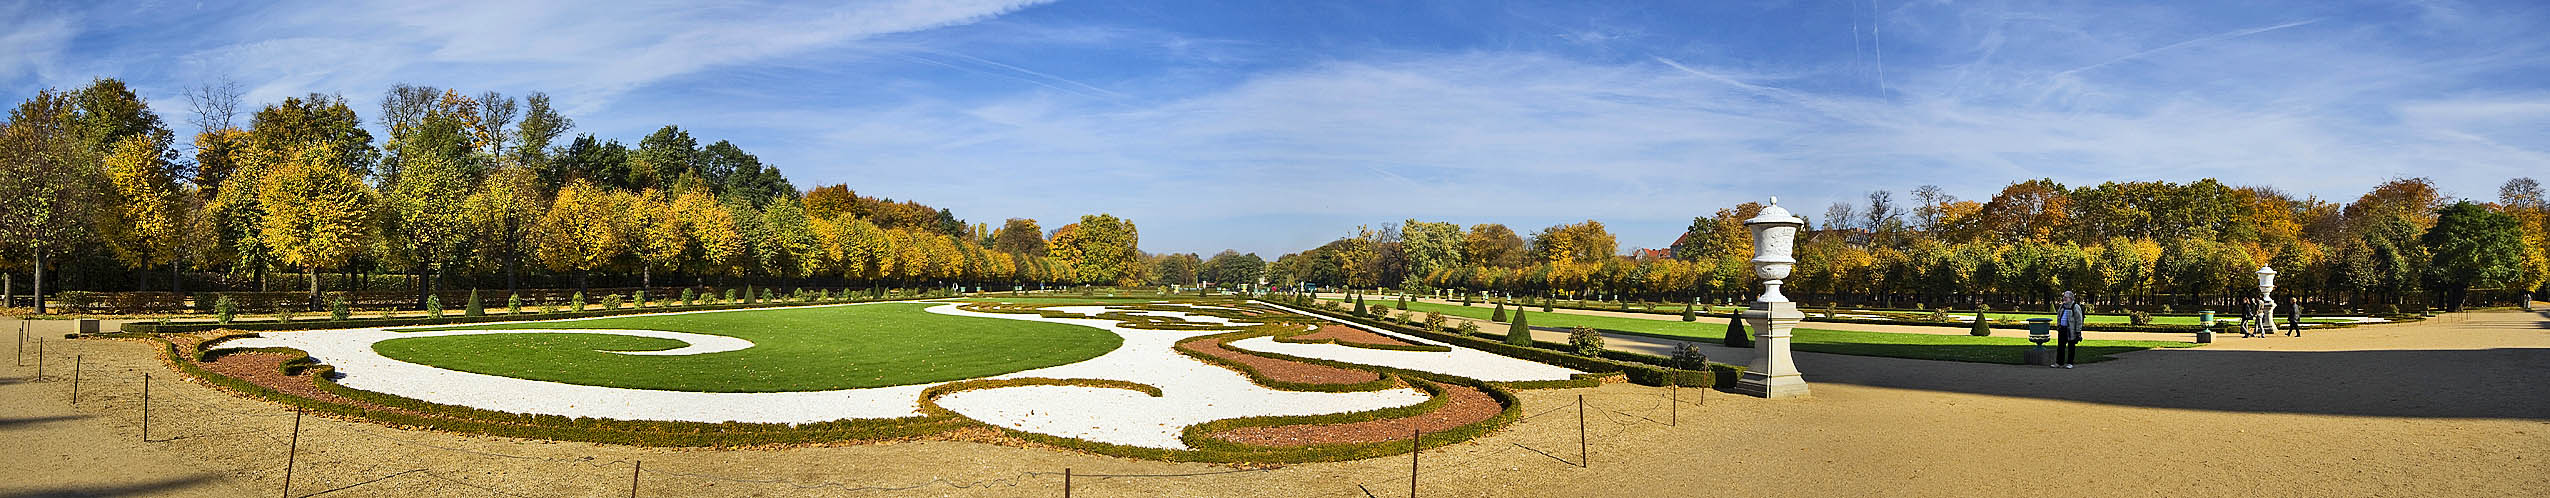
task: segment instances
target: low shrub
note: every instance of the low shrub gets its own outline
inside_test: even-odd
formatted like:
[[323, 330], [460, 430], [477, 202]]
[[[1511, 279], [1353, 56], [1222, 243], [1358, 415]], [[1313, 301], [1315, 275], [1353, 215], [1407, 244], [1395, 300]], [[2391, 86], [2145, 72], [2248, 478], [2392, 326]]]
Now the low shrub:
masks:
[[444, 310], [438, 294], [429, 294], [426, 300], [425, 310], [428, 317], [438, 319], [444, 317]]
[[731, 303], [736, 301], [736, 290], [730, 288], [723, 291], [721, 295], [720, 303]]
[[276, 321], [280, 323], [290, 322], [295, 318], [296, 314], [289, 305], [280, 309], [275, 313]]
[[624, 300], [622, 296], [616, 293], [604, 296], [601, 300], [601, 306], [603, 310], [616, 310], [621, 308]]
[[1726, 330], [1723, 345], [1730, 347], [1749, 348], [1753, 347], [1753, 343], [1746, 328], [1743, 317], [1739, 315], [1731, 318]]
[[509, 295], [507, 303], [509, 314], [521, 314], [523, 311], [522, 302], [518, 293], [509, 293]]
[[468, 302], [465, 308], [464, 316], [484, 316], [482, 300], [478, 289], [472, 289], [468, 298]]
[[1708, 385], [1708, 381], [1704, 378], [1697, 379], [1689, 377], [1706, 376], [1707, 357], [1697, 345], [1687, 342], [1680, 342], [1673, 348], [1670, 358], [1672, 368], [1677, 370], [1673, 384], [1678, 385]]
[[350, 316], [350, 311], [344, 298], [343, 294], [339, 293], [332, 296], [330, 307], [330, 315], [332, 320], [347, 320]]
[[696, 304], [697, 300], [697, 293], [694, 289], [688, 288], [684, 288], [680, 296], [680, 301], [682, 305], [687, 306]]
[[1599, 357], [1605, 349], [1603, 336], [1593, 328], [1580, 326], [1572, 328], [1569, 335], [1570, 346], [1580, 355], [1592, 357]]
[[1522, 310], [1518, 309], [1510, 323], [1505, 340], [1506, 344], [1530, 347], [1533, 343], [1527, 318]]
[[2152, 321], [2152, 314], [2141, 311], [2134, 311], [2129, 314], [2129, 323], [2133, 325], [2150, 325]]
[[1982, 337], [1987, 337], [1991, 335], [1990, 320], [1987, 313], [1988, 306], [1977, 310], [1976, 315], [1969, 332], [1971, 336]]
[[1423, 324], [1427, 330], [1443, 330], [1446, 319], [1440, 312], [1427, 312], [1424, 316]]
[[1475, 322], [1464, 321], [1457, 326], [1456, 332], [1463, 336], [1476, 336], [1481, 334], [1481, 331]]
[[645, 308], [648, 302], [648, 296], [645, 290], [634, 291], [632, 300], [636, 308]]
[[1929, 319], [1930, 321], [1937, 322], [1946, 322], [1951, 321], [1946, 308], [1933, 309]]
[[584, 294], [580, 291], [573, 293], [570, 300], [571, 311], [581, 312], [586, 310], [586, 302]]

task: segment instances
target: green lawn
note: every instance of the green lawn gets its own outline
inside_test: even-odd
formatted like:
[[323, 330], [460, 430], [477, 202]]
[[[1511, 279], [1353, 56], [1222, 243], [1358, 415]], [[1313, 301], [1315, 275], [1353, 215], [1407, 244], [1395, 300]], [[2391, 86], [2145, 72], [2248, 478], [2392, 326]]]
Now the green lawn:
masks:
[[509, 334], [399, 338], [375, 343], [375, 350], [390, 358], [474, 373], [594, 386], [705, 392], [786, 392], [893, 386], [975, 378], [1076, 362], [1115, 350], [1123, 341], [1111, 332], [1089, 327], [1054, 323], [942, 315], [922, 311], [940, 303], [885, 303], [877, 304], [620, 317], [580, 320], [429, 328], [413, 330], [568, 329], [638, 329], [721, 335], [753, 341], [754, 347], [736, 351], [686, 356], [634, 356], [603, 352], [661, 350], [682, 347], [680, 340], [577, 333]]
[[[2199, 316], [2153, 316], [2151, 323], [2157, 325], [2197, 325], [2202, 322]], [[2031, 318], [2039, 318], [2054, 319], [2056, 315], [2031, 313], [2001, 313], [1995, 312], [1988, 314], [1996, 320], [2025, 320]], [[2123, 315], [2092, 314], [2087, 317], [2088, 323], [2112, 324], [2130, 323], [2130, 317]], [[2347, 321], [2342, 319], [2319, 317], [2306, 317], [2301, 320], [2307, 323], [2330, 323]], [[2236, 322], [2237, 317], [2217, 314], [2217, 323]], [[1952, 316], [1972, 317], [1973, 313], [1959, 313], [1951, 312]], [[1811, 313], [1811, 315], [1820, 316], [1820, 312]], [[2278, 316], [2280, 322], [2284, 319]]]
[[[2024, 364], [2024, 351], [2035, 346], [2023, 338], [1846, 331], [1802, 328], [1793, 330], [1792, 349], [1799, 351], [1853, 355], [1970, 362]], [[1583, 327], [1707, 343], [1722, 343], [1728, 318], [1705, 318], [1695, 322], [1682, 322], [1675, 318], [1653, 319], [1578, 315], [1561, 312], [1540, 312], [1530, 307], [1528, 322], [1535, 327]], [[2107, 355], [2157, 348], [2194, 347], [2191, 343], [2172, 341], [2131, 341], [2091, 340], [2080, 343], [2081, 362], [2103, 361]], [[1491, 317], [1494, 307], [1410, 302], [1411, 312], [1439, 311], [1447, 315], [1484, 319]], [[1491, 329], [1484, 332], [1502, 333], [1502, 329]]]

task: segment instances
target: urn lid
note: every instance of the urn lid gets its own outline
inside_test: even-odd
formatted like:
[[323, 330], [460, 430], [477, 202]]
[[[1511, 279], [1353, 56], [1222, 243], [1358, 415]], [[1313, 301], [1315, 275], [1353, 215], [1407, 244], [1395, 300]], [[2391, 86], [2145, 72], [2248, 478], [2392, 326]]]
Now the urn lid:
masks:
[[1795, 216], [1791, 212], [1777, 205], [1777, 197], [1771, 197], [1769, 205], [1763, 208], [1756, 217], [1747, 220], [1745, 224], [1749, 225], [1764, 224], [1783, 224], [1804, 225], [1804, 220]]

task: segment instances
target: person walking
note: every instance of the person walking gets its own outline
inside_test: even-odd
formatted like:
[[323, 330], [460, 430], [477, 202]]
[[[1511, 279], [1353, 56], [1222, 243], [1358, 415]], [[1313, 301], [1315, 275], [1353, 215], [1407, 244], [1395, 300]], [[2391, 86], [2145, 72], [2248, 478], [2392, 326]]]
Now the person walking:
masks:
[[2290, 305], [2287, 309], [2288, 328], [2287, 335], [2293, 337], [2299, 337], [2303, 326], [2301, 309], [2298, 298], [2289, 298]]
[[2256, 298], [2241, 298], [2242, 312], [2241, 329], [2244, 338], [2252, 338], [2257, 337], [2257, 328], [2256, 324], [2257, 316]]
[[2081, 303], [2076, 300], [2073, 292], [2065, 290], [2057, 307], [2057, 321], [2058, 337], [2057, 358], [2052, 367], [2071, 369], [2077, 358], [2077, 345], [2083, 338], [2082, 332], [2086, 316]]

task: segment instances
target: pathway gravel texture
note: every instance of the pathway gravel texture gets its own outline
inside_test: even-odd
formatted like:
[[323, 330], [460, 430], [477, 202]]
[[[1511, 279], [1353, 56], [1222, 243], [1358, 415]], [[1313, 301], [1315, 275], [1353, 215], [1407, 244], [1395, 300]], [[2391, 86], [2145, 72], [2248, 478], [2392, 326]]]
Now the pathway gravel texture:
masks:
[[[1488, 497], [1733, 495], [1966, 497], [1975, 496], [2550, 496], [2550, 346], [2550, 313], [2485, 312], [2447, 315], [2423, 322], [2332, 330], [2296, 338], [2227, 338], [2209, 348], [2144, 350], [2076, 370], [1799, 353], [1815, 385], [1811, 398], [1774, 400], [1623, 384], [1517, 392], [1531, 417], [1478, 439], [1425, 451], [1420, 458], [1419, 495]], [[634, 461], [644, 460], [642, 496], [1058, 496], [1065, 467], [1076, 471], [1075, 494], [1091, 496], [1366, 496], [1409, 487], [1407, 456], [1257, 469], [1089, 455], [1043, 448], [947, 441], [714, 451], [529, 440], [420, 431], [311, 416], [301, 436], [295, 496], [344, 487], [326, 496], [627, 496]], [[243, 496], [276, 494], [293, 416], [285, 407], [176, 380], [147, 342], [81, 339], [50, 344], [53, 381], [33, 380], [34, 367], [0, 363], [0, 462], [0, 496]], [[159, 373], [151, 443], [138, 441], [138, 375]], [[80, 405], [66, 403], [70, 383], [57, 377], [74, 355], [85, 355], [90, 376]], [[1579, 421], [1571, 406], [1585, 399], [1590, 465], [1578, 466]], [[1178, 476], [1093, 478], [1091, 474]]]

